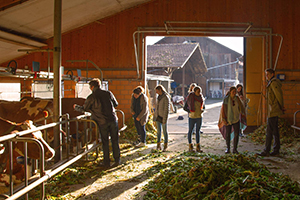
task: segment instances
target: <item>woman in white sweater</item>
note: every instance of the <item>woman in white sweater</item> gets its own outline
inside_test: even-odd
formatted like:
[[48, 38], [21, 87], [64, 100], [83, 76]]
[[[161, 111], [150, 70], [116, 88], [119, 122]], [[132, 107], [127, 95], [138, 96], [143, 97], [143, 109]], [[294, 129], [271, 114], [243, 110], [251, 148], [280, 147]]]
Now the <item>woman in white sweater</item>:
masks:
[[164, 137], [164, 146], [163, 151], [166, 151], [168, 144], [168, 140], [167, 123], [170, 105], [171, 101], [170, 100], [170, 96], [162, 85], [158, 85], [155, 89], [157, 94], [158, 94], [155, 111], [154, 116], [154, 121], [156, 121], [157, 129], [157, 150], [161, 150], [161, 129], [163, 129]]

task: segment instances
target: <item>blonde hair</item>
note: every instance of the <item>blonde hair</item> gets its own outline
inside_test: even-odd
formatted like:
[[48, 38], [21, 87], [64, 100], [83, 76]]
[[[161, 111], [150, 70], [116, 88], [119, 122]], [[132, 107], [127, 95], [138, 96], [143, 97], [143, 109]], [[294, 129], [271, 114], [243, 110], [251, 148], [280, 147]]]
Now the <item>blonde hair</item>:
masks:
[[195, 83], [191, 83], [189, 87], [189, 88], [188, 92], [192, 92], [195, 86], [196, 88], [197, 84]]

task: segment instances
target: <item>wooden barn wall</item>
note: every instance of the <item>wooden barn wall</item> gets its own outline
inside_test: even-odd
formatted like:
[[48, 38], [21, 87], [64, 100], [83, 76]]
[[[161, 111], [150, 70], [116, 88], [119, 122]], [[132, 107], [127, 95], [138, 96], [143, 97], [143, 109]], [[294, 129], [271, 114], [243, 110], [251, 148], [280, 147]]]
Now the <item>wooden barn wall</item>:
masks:
[[[89, 59], [98, 65], [101, 69], [106, 68], [128, 68], [134, 70], [121, 71], [104, 71], [104, 78], [112, 78], [137, 79], [135, 59], [133, 40], [133, 33], [140, 27], [163, 27], [165, 21], [239, 22], [252, 22], [254, 27], [267, 27], [272, 28], [273, 33], [281, 34], [284, 38], [277, 66], [277, 70], [298, 70], [300, 61], [300, 43], [299, 36], [300, 28], [297, 24], [300, 17], [300, 1], [290, 0], [227, 0], [223, 1], [215, 0], [155, 0], [150, 2], [122, 12], [116, 15], [103, 19], [67, 33], [64, 33], [62, 37], [62, 64], [66, 69], [69, 67], [85, 68], [85, 63], [77, 63], [75, 64], [67, 63], [66, 60]], [[109, 83], [109, 89], [113, 92], [120, 103], [119, 109], [124, 110], [127, 118], [130, 117], [129, 105], [130, 97], [133, 88], [138, 85], [145, 82], [142, 80], [114, 80]], [[300, 77], [292, 72], [287, 72], [287, 80], [295, 79], [295, 83], [287, 83], [283, 85], [286, 94], [285, 99], [287, 111], [285, 117], [292, 119], [292, 114], [296, 108], [296, 101], [300, 99], [300, 90], [295, 90], [299, 88]], [[46, 69], [47, 63], [47, 53], [33, 53], [17, 60], [20, 67], [30, 64], [33, 60], [41, 63], [42, 68]], [[276, 55], [279, 44], [278, 38], [273, 39], [273, 64], [275, 61]], [[48, 40], [49, 48], [52, 48], [52, 39]], [[51, 54], [51, 67], [52, 65], [52, 52]], [[293, 96], [288, 94], [293, 92]]]

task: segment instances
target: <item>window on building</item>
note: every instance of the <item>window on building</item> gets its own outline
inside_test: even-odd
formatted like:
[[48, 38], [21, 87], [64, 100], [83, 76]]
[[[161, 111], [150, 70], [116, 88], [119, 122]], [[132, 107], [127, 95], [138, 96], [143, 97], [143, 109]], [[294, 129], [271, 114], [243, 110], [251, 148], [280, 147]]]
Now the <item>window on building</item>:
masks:
[[[79, 82], [75, 84], [77, 85], [76, 86], [75, 97], [80, 98], [86, 98], [92, 93], [90, 89], [89, 88], [89, 84], [85, 82]], [[108, 90], [108, 81], [102, 81], [102, 89], [104, 90]]]
[[14, 101], [19, 101], [20, 99], [21, 88], [21, 84], [19, 83], [0, 83], [0, 98], [1, 100]]
[[51, 80], [47, 80], [49, 81], [34, 81], [32, 84], [32, 93], [33, 97], [42, 98], [53, 98], [53, 81]]

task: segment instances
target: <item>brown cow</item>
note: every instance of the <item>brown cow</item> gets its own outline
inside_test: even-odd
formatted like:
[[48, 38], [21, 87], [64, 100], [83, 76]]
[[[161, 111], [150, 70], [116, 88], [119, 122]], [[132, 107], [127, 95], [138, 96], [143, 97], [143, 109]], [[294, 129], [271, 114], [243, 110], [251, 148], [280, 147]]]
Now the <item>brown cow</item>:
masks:
[[[44, 119], [53, 115], [53, 101], [49, 100], [42, 100], [37, 101], [33, 99], [24, 99], [20, 101], [0, 101], [0, 117], [7, 120], [18, 123], [24, 122], [26, 120], [31, 120], [35, 123], [36, 122]], [[0, 129], [0, 134], [2, 133], [3, 136], [3, 130]]]
[[[85, 99], [81, 98], [62, 98], [62, 115], [66, 114], [67, 113], [69, 114], [69, 118], [72, 119], [80, 115], [82, 115], [82, 113], [75, 111], [73, 107], [73, 104], [77, 104], [82, 105], [85, 101]], [[75, 135], [76, 133], [76, 124], [75, 122], [71, 122], [70, 125], [70, 135]], [[53, 131], [49, 131], [48, 134], [48, 142], [53, 141], [54, 138]], [[82, 134], [84, 130], [83, 124], [81, 123], [79, 123], [79, 133]]]
[[[17, 158], [24, 155], [24, 142], [13, 142], [13, 173], [12, 182], [19, 182], [23, 180], [25, 176], [24, 165], [17, 163]], [[9, 162], [9, 156], [8, 151], [6, 148], [2, 153], [0, 160], [2, 165], [6, 165], [2, 168], [2, 172], [0, 175], [0, 183], [4, 183], [7, 187], [9, 183], [9, 175], [10, 171]], [[36, 128], [32, 121], [28, 120], [23, 123], [18, 123], [18, 124], [11, 122], [7, 120], [6, 121], [1, 119], [0, 122], [0, 126], [5, 129], [7, 129], [13, 125], [15, 129], [10, 134], [16, 133], [16, 132], [24, 130], [32, 129]], [[45, 154], [45, 158], [49, 160], [54, 157], [55, 153], [54, 149], [49, 146], [42, 137], [42, 134], [39, 130], [30, 134], [26, 134], [25, 137], [34, 138], [41, 142], [43, 146]], [[37, 144], [33, 142], [27, 142], [28, 157], [34, 159], [40, 159], [40, 152], [39, 148]]]
[[[35, 101], [28, 99], [24, 99], [20, 101], [6, 101], [0, 100], [0, 136], [6, 135], [15, 130], [20, 131], [24, 129], [17, 125], [24, 124], [25, 120], [31, 120], [35, 122], [40, 121], [48, 117], [52, 116], [53, 110], [53, 102], [48, 100]], [[39, 150], [37, 150], [37, 145], [32, 143], [28, 143], [28, 156], [35, 159], [40, 157]], [[46, 152], [45, 157], [49, 159], [53, 157], [54, 153], [50, 146], [46, 142], [42, 142]], [[6, 148], [5, 150], [0, 151], [3, 153], [0, 156], [1, 164], [7, 163], [2, 161], [7, 161], [8, 152]], [[20, 142], [14, 145], [14, 152], [21, 150], [20, 153], [22, 153], [24, 148], [22, 147], [24, 143]], [[34, 136], [31, 134], [32, 137], [38, 137], [38, 140], [43, 141], [39, 133]], [[28, 123], [27, 128], [33, 127], [32, 123]], [[14, 172], [19, 167], [15, 166]], [[16, 161], [14, 159], [14, 165], [16, 165]], [[17, 155], [15, 152], [13, 156]], [[24, 174], [24, 171], [20, 173]], [[20, 175], [21, 178], [24, 175]]]
[[[73, 109], [73, 104], [83, 105], [85, 101], [85, 99], [81, 98], [62, 98], [62, 114], [64, 114], [68, 113], [70, 119], [74, 118], [80, 115], [82, 115], [82, 113], [78, 112]], [[28, 97], [24, 97], [23, 100], [27, 100], [31, 102], [35, 102], [36, 105], [41, 105], [45, 103], [40, 103], [45, 101], [47, 102], [51, 102], [51, 105], [53, 105], [53, 99], [44, 99]], [[48, 143], [52, 142], [54, 138], [53, 132], [50, 128], [47, 134], [47, 141]], [[76, 134], [76, 124], [75, 122], [71, 122], [70, 125], [70, 135]], [[83, 125], [81, 124], [79, 124], [79, 130], [80, 134], [83, 133], [84, 129]], [[45, 108], [49, 109], [49, 114], [50, 112], [52, 116], [53, 110], [53, 106], [48, 106]], [[52, 119], [50, 119], [46, 121], [49, 123], [53, 122]]]

